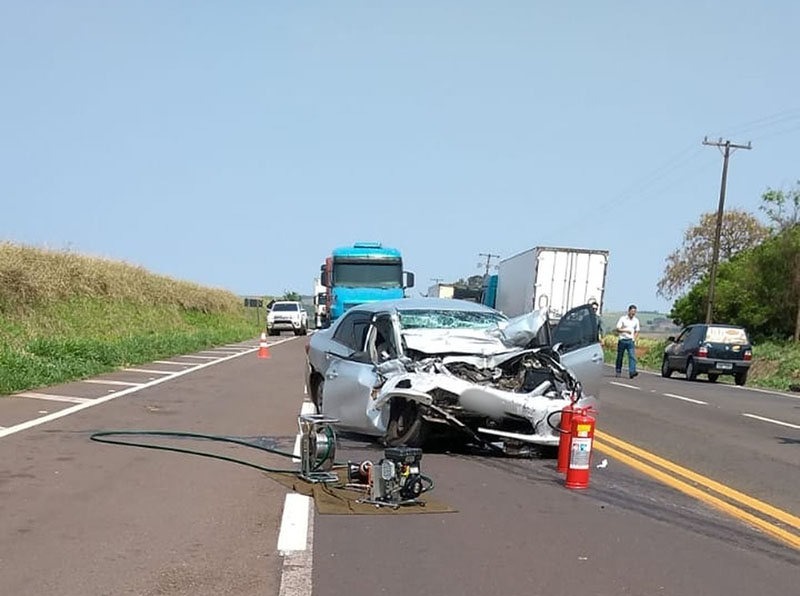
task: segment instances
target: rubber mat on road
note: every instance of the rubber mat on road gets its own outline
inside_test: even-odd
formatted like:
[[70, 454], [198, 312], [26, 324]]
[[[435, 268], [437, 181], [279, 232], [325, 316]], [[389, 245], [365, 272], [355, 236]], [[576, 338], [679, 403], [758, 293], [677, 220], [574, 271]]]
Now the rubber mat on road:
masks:
[[432, 496], [423, 496], [421, 500], [425, 502], [425, 506], [417, 505], [400, 507], [396, 509], [389, 507], [379, 507], [366, 503], [358, 503], [357, 500], [365, 496], [364, 492], [337, 486], [331, 487], [321, 484], [314, 484], [308, 483], [294, 476], [279, 474], [266, 474], [271, 478], [294, 491], [304, 495], [313, 497], [319, 515], [390, 515], [426, 514], [441, 513], [454, 513], [458, 511]]

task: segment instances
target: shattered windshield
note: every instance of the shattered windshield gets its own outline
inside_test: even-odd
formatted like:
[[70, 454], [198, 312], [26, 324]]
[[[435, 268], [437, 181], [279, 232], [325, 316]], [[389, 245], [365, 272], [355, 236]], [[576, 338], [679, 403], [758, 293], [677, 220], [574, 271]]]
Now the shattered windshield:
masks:
[[403, 329], [485, 329], [498, 326], [498, 324], [507, 320], [502, 314], [494, 312], [441, 310], [409, 310], [399, 312], [400, 324]]

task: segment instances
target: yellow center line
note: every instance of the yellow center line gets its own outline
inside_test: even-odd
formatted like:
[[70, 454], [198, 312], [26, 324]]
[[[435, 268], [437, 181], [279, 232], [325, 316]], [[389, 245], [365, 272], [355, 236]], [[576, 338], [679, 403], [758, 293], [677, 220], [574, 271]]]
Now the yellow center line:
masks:
[[788, 544], [796, 549], [800, 549], [800, 537], [708, 493], [673, 477], [662, 471], [643, 463], [629, 455], [615, 449], [595, 439], [594, 445], [598, 450], [667, 485], [725, 512], [732, 516], [745, 522]]
[[603, 432], [595, 430], [595, 437], [685, 478], [725, 496], [730, 499], [782, 522], [796, 529], [800, 529], [800, 518], [776, 507], [745, 494], [725, 485], [690, 470]]

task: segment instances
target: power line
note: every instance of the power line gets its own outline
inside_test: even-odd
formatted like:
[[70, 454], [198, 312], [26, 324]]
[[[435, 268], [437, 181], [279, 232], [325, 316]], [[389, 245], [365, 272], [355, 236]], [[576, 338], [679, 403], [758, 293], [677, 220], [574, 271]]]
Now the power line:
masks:
[[719, 253], [719, 248], [727, 180], [728, 164], [731, 150], [742, 149], [750, 150], [752, 147], [750, 142], [746, 145], [735, 144], [728, 140], [723, 141], [721, 137], [718, 141], [710, 141], [705, 137], [702, 144], [709, 146], [715, 146], [723, 152], [723, 166], [717, 215], [711, 265], [706, 321], [707, 324], [712, 323], [713, 315], [715, 286]]

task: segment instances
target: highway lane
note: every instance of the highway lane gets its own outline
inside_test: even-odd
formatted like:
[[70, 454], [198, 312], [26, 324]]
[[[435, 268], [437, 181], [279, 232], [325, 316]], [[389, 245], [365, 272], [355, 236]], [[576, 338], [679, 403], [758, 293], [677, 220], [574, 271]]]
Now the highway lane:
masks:
[[[800, 426], [800, 399], [791, 395], [769, 394], [729, 385], [701, 381], [689, 382], [680, 377], [665, 379], [657, 375], [641, 374], [634, 380], [613, 378], [613, 369], [607, 368], [601, 402], [598, 427], [612, 435], [655, 453], [800, 516], [800, 430], [747, 417], [742, 414], [748, 413]], [[691, 399], [695, 402], [678, 399], [674, 396]]]
[[[301, 340], [273, 348], [271, 361], [257, 360], [252, 353], [0, 439], [0, 591], [12, 594], [277, 594], [281, 570], [276, 541], [285, 490], [251, 469], [188, 456], [89, 443], [88, 433], [101, 428], [163, 428], [270, 438], [279, 446], [291, 450], [303, 393], [305, 362]], [[523, 460], [487, 457], [455, 450], [425, 452], [422, 469], [437, 481], [436, 496], [458, 509], [458, 513], [398, 516], [315, 516], [313, 574], [315, 595], [436, 593], [681, 594], [792, 594], [800, 564], [800, 551], [607, 455], [596, 453], [595, 464], [606, 457], [608, 466], [592, 470], [591, 488], [584, 492], [567, 491], [552, 459]], [[607, 376], [598, 428], [797, 513], [791, 494], [797, 494], [796, 464], [771, 429], [728, 408], [724, 391], [737, 391], [731, 399], [764, 399], [734, 390], [642, 375], [632, 381]], [[380, 447], [359, 437], [344, 436], [338, 459], [380, 459]], [[96, 396], [123, 386], [87, 384], [46, 389], [54, 394]], [[131, 371], [103, 377], [124, 382], [147, 379], [156, 373]], [[179, 364], [142, 364], [144, 370], [188, 366], [189, 358], [175, 358]], [[662, 396], [660, 391], [721, 405], [717, 408]], [[31, 398], [34, 407], [72, 407], [73, 403], [48, 402]], [[781, 403], [762, 412], [782, 416], [792, 412]], [[5, 403], [0, 399], [0, 420], [6, 414]], [[766, 492], [758, 479], [772, 486]]]
[[[302, 340], [273, 347], [271, 360], [259, 360], [252, 352], [0, 439], [0, 593], [18, 596], [56, 594], [63, 596], [108, 595], [259, 595], [278, 593], [282, 561], [276, 549], [285, 489], [256, 470], [219, 461], [180, 454], [92, 443], [88, 434], [99, 429], [152, 429], [193, 431], [250, 438], [291, 451], [295, 437], [297, 412], [304, 397], [299, 365], [304, 357]], [[0, 418], [18, 422], [22, 414], [36, 416], [42, 411], [73, 404], [41, 399], [0, 398]], [[245, 459], [264, 465], [291, 466], [290, 460], [273, 458], [261, 452], [194, 441], [172, 441], [176, 444]], [[124, 386], [74, 383], [38, 391], [93, 397]], [[101, 379], [147, 380], [158, 373], [119, 371]], [[137, 367], [147, 370], [183, 369], [184, 364], [150, 364]], [[212, 362], [203, 358], [178, 357], [170, 361], [188, 363]], [[37, 409], [21, 413], [19, 402], [32, 402]], [[294, 367], [295, 374], [284, 375], [286, 367]]]

